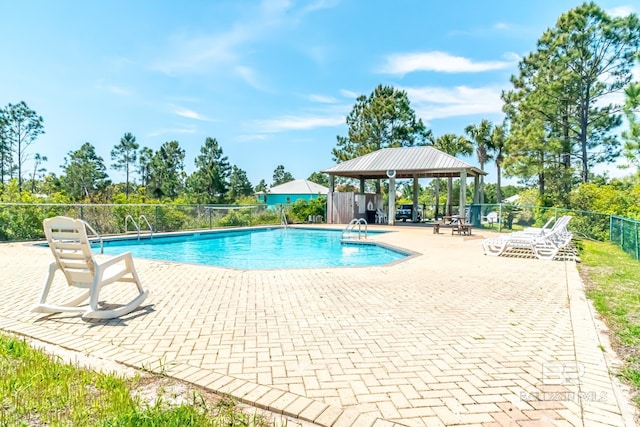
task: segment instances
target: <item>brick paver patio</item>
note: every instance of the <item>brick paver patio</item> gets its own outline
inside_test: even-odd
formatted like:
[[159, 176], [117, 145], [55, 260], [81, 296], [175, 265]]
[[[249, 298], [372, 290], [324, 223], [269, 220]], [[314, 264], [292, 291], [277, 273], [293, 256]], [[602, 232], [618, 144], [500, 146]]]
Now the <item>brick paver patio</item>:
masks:
[[[320, 426], [422, 426], [455, 425], [500, 426], [557, 425], [561, 426], [634, 425], [633, 415], [629, 413], [628, 398], [612, 378], [609, 357], [613, 351], [602, 341], [574, 262], [484, 256], [480, 244], [484, 230], [473, 236], [453, 236], [446, 230], [435, 236], [429, 228], [399, 226], [369, 238], [414, 251], [419, 254], [406, 261], [382, 267], [246, 271], [136, 259], [138, 273], [151, 294], [143, 308], [120, 320], [87, 322], [75, 314], [44, 316], [28, 312], [38, 297], [52, 256], [46, 248], [20, 243], [0, 244], [0, 328], [139, 368], [151, 369], [236, 397], [241, 401]], [[125, 301], [129, 295], [115, 288], [108, 293], [109, 300]]]

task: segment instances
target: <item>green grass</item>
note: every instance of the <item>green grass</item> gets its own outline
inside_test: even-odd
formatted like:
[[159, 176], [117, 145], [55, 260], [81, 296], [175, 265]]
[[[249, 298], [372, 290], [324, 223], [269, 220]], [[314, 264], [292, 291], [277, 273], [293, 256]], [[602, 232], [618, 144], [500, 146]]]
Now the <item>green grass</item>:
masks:
[[142, 403], [132, 393], [140, 378], [126, 379], [113, 374], [97, 372], [65, 363], [29, 346], [25, 341], [0, 334], [0, 427], [39, 425], [62, 426], [177, 426], [201, 426], [258, 427], [270, 425], [262, 416], [247, 414], [237, 409], [233, 402], [223, 399], [209, 405], [200, 394], [194, 393], [190, 404], [171, 405], [164, 401], [161, 393], [153, 405]]
[[611, 243], [596, 242], [584, 240], [579, 243], [581, 262], [579, 269], [587, 288], [587, 295], [593, 302], [595, 307], [610, 328], [612, 344], [623, 361], [624, 365], [619, 374], [634, 388], [635, 402], [640, 405], [640, 332], [640, 263], [629, 256], [617, 246]]

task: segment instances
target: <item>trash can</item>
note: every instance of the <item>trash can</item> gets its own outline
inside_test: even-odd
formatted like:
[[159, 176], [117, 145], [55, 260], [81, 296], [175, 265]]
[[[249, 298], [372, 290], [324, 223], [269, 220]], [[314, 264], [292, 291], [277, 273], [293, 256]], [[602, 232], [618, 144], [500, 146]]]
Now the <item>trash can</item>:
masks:
[[367, 223], [373, 223], [375, 222], [375, 218], [376, 212], [375, 210], [367, 210], [366, 213], [366, 217]]

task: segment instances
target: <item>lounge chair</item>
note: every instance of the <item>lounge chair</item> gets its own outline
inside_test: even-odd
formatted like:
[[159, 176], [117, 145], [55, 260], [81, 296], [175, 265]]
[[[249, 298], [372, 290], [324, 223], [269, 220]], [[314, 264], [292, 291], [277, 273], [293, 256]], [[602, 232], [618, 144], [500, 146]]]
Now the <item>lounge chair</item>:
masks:
[[[43, 225], [47, 241], [56, 261], [49, 265], [49, 272], [39, 302], [31, 311], [36, 312], [46, 313], [69, 312], [81, 312], [83, 318], [107, 319], [119, 317], [129, 313], [138, 307], [148, 297], [148, 291], [143, 290], [134, 266], [131, 254], [126, 252], [117, 256], [99, 260], [92, 254], [87, 235], [87, 224], [82, 220], [59, 216], [43, 220]], [[135, 284], [138, 294], [129, 302], [116, 308], [107, 309], [99, 307], [99, 297], [102, 287], [117, 282], [129, 282]], [[79, 288], [84, 291], [76, 297], [59, 305], [49, 304], [46, 301], [57, 270], [61, 270], [69, 286]]]
[[570, 243], [573, 237], [572, 233], [567, 231], [565, 227], [559, 226], [548, 232], [541, 231], [539, 234], [529, 234], [522, 232], [513, 233], [497, 238], [487, 239], [482, 242], [483, 249], [486, 255], [497, 256], [507, 253], [511, 250], [517, 250], [526, 249], [531, 251], [538, 259], [552, 260], [558, 253]]
[[573, 217], [566, 215], [556, 219], [553, 217], [546, 222], [543, 227], [539, 228], [533, 227], [526, 228], [522, 231], [525, 233], [539, 235], [545, 233], [551, 232], [557, 229], [561, 229], [565, 231], [568, 223]]

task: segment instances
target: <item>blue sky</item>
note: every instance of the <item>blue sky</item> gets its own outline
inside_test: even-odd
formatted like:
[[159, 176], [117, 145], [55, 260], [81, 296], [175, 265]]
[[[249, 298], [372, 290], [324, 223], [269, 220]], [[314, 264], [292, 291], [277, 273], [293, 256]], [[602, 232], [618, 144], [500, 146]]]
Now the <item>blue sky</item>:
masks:
[[[518, 59], [532, 51], [544, 30], [554, 25], [560, 15], [583, 2], [562, 0], [516, 1], [358, 0], [262, 1], [234, 0], [202, 1], [0, 1], [0, 51], [4, 57], [0, 71], [0, 106], [23, 101], [44, 118], [45, 132], [28, 150], [49, 157], [44, 167], [59, 174], [66, 155], [86, 142], [92, 143], [108, 167], [111, 163], [110, 152], [126, 131], [134, 134], [139, 144], [156, 150], [166, 141], [177, 140], [186, 152], [185, 169], [192, 173], [194, 161], [206, 137], [216, 137], [230, 162], [245, 170], [254, 186], [263, 178], [270, 184], [274, 168], [280, 163], [297, 178], [306, 178], [313, 172], [332, 166], [331, 151], [338, 135], [346, 135], [345, 118], [359, 95], [369, 95], [378, 84], [391, 85], [406, 91], [414, 109], [436, 136], [446, 133], [462, 134], [465, 126], [487, 118], [496, 123], [502, 121], [500, 92], [510, 87], [509, 77], [517, 71]], [[597, 3], [613, 15], [640, 12], [632, 0], [604, 0]], [[489, 164], [487, 182], [495, 181], [495, 169]], [[109, 175], [116, 181], [122, 180], [121, 174], [109, 168]]]

